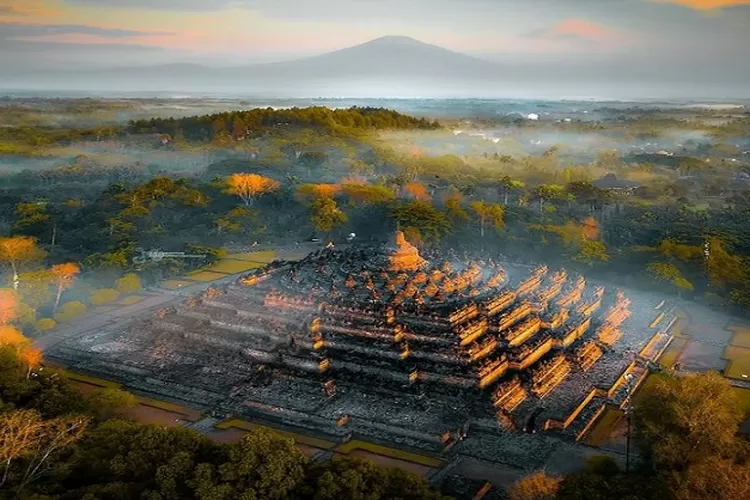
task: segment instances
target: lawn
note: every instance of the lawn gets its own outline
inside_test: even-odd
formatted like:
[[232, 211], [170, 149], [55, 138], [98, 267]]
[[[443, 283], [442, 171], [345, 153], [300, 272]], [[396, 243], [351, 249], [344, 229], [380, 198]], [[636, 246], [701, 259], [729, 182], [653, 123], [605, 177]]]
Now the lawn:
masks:
[[724, 352], [724, 357], [727, 361], [724, 375], [729, 378], [733, 378], [743, 380], [750, 378], [750, 349], [736, 346], [728, 346]]
[[62, 374], [67, 378], [74, 381], [79, 381], [83, 383], [95, 386], [105, 388], [109, 388], [118, 389], [122, 386], [119, 383], [86, 375], [77, 373], [71, 372], [67, 370], [61, 369]]
[[351, 440], [336, 448], [336, 453], [348, 454], [356, 450], [364, 450], [375, 454], [397, 459], [422, 465], [429, 467], [441, 467], [445, 464], [442, 460], [413, 453], [407, 451], [390, 448], [383, 446], [363, 441], [355, 440]]
[[185, 278], [190, 280], [202, 282], [208, 282], [213, 281], [227, 277], [227, 274], [210, 271], [201, 270], [190, 274]]
[[615, 408], [607, 407], [592, 428], [585, 436], [584, 443], [591, 446], [600, 447], [607, 443], [615, 429], [624, 416], [624, 411]]
[[226, 258], [228, 259], [223, 259], [214, 265], [204, 268], [206, 270], [211, 270], [209, 271], [229, 274], [235, 274], [252, 269], [262, 267], [265, 265], [265, 261], [258, 261], [254, 262], [245, 260]]
[[297, 443], [325, 450], [331, 450], [335, 445], [335, 443], [311, 437], [260, 425], [237, 419], [228, 419], [215, 425], [216, 428], [221, 430], [238, 429], [246, 431], [251, 431], [254, 429], [263, 429], [273, 433], [292, 438]]
[[727, 329], [734, 332], [734, 335], [730, 343], [732, 346], [736, 346], [746, 348], [750, 348], [750, 331], [747, 327], [739, 326], [729, 326]]
[[240, 253], [230, 254], [225, 257], [225, 260], [238, 260], [255, 263], [261, 263], [266, 264], [271, 262], [276, 259], [276, 252], [271, 250], [267, 251], [247, 252]]
[[746, 415], [750, 416], [750, 389], [743, 388], [737, 387], [731, 387], [737, 396]]
[[681, 354], [689, 342], [689, 339], [682, 337], [675, 337], [659, 359], [659, 364], [664, 368], [669, 369], [677, 362]]

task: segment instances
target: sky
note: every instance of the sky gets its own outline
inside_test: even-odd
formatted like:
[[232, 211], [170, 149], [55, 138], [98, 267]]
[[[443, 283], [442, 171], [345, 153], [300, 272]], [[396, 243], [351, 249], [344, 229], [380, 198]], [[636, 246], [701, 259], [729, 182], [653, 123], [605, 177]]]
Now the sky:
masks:
[[600, 72], [627, 68], [631, 76], [665, 77], [664, 81], [689, 80], [706, 81], [706, 74], [734, 89], [750, 78], [750, 58], [745, 53], [750, 45], [750, 0], [0, 0], [0, 74], [58, 68], [99, 68], [184, 62], [225, 66], [293, 59], [324, 53], [388, 35], [402, 35], [488, 60], [578, 71], [582, 79], [597, 77]]

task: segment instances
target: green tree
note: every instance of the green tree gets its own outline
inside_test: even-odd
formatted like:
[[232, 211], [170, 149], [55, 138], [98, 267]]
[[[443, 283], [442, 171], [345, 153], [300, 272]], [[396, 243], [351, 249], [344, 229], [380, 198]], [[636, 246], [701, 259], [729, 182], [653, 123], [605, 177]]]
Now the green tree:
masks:
[[348, 217], [338, 206], [334, 199], [326, 197], [319, 197], [310, 202], [310, 208], [312, 212], [312, 222], [316, 230], [320, 232], [328, 233], [339, 227], [344, 225], [348, 221]]
[[648, 272], [653, 276], [656, 281], [665, 282], [670, 284], [675, 287], [679, 291], [694, 291], [694, 285], [686, 278], [682, 274], [680, 270], [676, 265], [669, 263], [654, 262], [648, 264], [647, 267]]
[[390, 216], [404, 227], [413, 227], [417, 228], [427, 241], [438, 242], [441, 237], [450, 232], [451, 228], [450, 222], [445, 214], [434, 207], [432, 203], [423, 201], [414, 200], [415, 201], [402, 201], [394, 203], [390, 210]]
[[737, 448], [736, 435], [744, 416], [739, 406], [736, 396], [728, 382], [716, 373], [710, 372], [681, 377], [654, 375], [653, 381], [642, 389], [634, 409], [635, 426], [639, 442], [644, 450], [648, 451], [655, 465], [662, 469], [680, 471], [710, 458], [731, 455]]
[[501, 205], [495, 204], [489, 204], [483, 201], [476, 201], [469, 204], [469, 206], [474, 213], [480, 225], [480, 234], [483, 239], [485, 235], [485, 227], [487, 223], [491, 223], [496, 230], [501, 230], [505, 227], [504, 218], [504, 209]]

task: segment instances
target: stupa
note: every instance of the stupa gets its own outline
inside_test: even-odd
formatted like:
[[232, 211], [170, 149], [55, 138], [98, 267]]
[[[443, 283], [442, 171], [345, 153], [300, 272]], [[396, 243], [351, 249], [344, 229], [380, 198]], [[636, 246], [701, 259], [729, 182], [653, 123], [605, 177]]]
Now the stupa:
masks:
[[427, 264], [426, 260], [421, 257], [417, 248], [407, 241], [402, 231], [395, 231], [394, 240], [392, 244], [386, 245], [386, 250], [388, 253], [388, 270], [397, 272], [404, 271], [415, 271], [423, 267]]

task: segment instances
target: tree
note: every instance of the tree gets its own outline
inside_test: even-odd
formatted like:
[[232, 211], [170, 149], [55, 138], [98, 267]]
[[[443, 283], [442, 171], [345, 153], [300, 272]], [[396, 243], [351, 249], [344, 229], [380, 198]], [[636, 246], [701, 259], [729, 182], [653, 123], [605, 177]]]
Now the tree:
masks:
[[86, 310], [86, 306], [79, 301], [71, 301], [62, 305], [58, 310], [54, 317], [56, 321], [63, 322], [70, 321], [83, 314]]
[[133, 273], [128, 273], [123, 276], [115, 281], [116, 288], [120, 293], [129, 294], [136, 293], [142, 289], [142, 284], [141, 280], [139, 276]]
[[509, 197], [512, 192], [519, 191], [523, 189], [526, 185], [521, 181], [515, 180], [508, 176], [505, 176], [500, 180], [498, 188], [499, 192], [503, 195], [503, 205], [507, 206], [509, 202]]
[[379, 467], [370, 461], [354, 458], [334, 457], [327, 461], [310, 464], [305, 485], [301, 489], [300, 497], [321, 500], [358, 499], [376, 500], [399, 499], [422, 500], [440, 500], [444, 498], [438, 492], [431, 490], [428, 483], [423, 479], [413, 474], [396, 469], [387, 469]]
[[308, 201], [320, 198], [332, 198], [340, 192], [341, 186], [334, 184], [302, 184], [297, 190], [297, 196], [304, 201]]
[[390, 210], [390, 216], [404, 227], [411, 226], [417, 228], [427, 241], [437, 242], [442, 236], [450, 232], [451, 228], [450, 222], [445, 214], [437, 209], [429, 202], [417, 201], [411, 201], [407, 202], [398, 202], [393, 205]]
[[461, 204], [463, 198], [460, 192], [453, 190], [445, 195], [443, 198], [444, 206], [449, 217], [454, 220], [458, 220], [469, 221], [469, 215]]
[[729, 284], [738, 283], [742, 283], [747, 277], [746, 271], [740, 256], [733, 255], [727, 250], [726, 245], [721, 239], [715, 236], [712, 236], [707, 239], [705, 249], [705, 266], [711, 282], [713, 286], [723, 287]]
[[199, 465], [195, 472], [195, 479], [191, 482], [199, 498], [250, 499], [282, 499], [295, 497], [293, 493], [301, 484], [304, 479], [307, 460], [290, 438], [277, 437], [266, 431], [255, 430], [245, 435], [240, 441], [229, 446], [226, 461], [217, 467], [206, 464]]
[[352, 203], [358, 203], [362, 205], [371, 205], [375, 204], [386, 203], [395, 199], [395, 193], [386, 186], [378, 184], [368, 184], [361, 182], [357, 182], [350, 180], [345, 180], [341, 182], [341, 190], [345, 196], [349, 198]]
[[45, 257], [45, 252], [37, 247], [35, 238], [24, 236], [17, 236], [13, 237], [0, 238], [0, 262], [10, 267], [13, 275], [13, 288], [17, 291], [19, 284], [19, 269], [24, 263], [41, 260]]
[[606, 245], [600, 241], [591, 240], [586, 238], [582, 238], [578, 240], [578, 247], [579, 251], [573, 259], [582, 263], [592, 265], [597, 262], [606, 262], [610, 260]]
[[540, 213], [544, 212], [545, 204], [547, 203], [564, 196], [564, 190], [563, 186], [557, 185], [540, 185], [535, 188], [533, 194], [535, 199], [538, 201]]
[[27, 347], [22, 350], [19, 354], [19, 359], [22, 363], [26, 365], [27, 369], [26, 376], [28, 380], [33, 370], [41, 365], [42, 359], [42, 354], [40, 350], [32, 347]]
[[38, 234], [38, 230], [50, 221], [50, 216], [47, 210], [47, 204], [44, 202], [38, 202], [36, 203], [19, 203], [16, 207], [16, 214], [18, 218], [15, 225], [15, 229], [20, 232], [25, 232], [34, 234]]
[[0, 326], [8, 324], [18, 316], [18, 308], [20, 304], [18, 295], [15, 291], [6, 289], [0, 289]]
[[63, 291], [69, 288], [72, 284], [76, 277], [81, 271], [79, 266], [74, 263], [55, 264], [50, 270], [54, 280], [57, 290], [53, 308], [53, 316], [57, 310]]
[[669, 283], [681, 291], [685, 290], [690, 291], [694, 291], [694, 286], [688, 279], [684, 277], [679, 269], [676, 265], [669, 263], [654, 262], [648, 264], [647, 267], [648, 272], [653, 276], [655, 280]]
[[710, 458], [725, 456], [736, 449], [737, 442], [735, 436], [744, 417], [735, 394], [727, 381], [717, 373], [709, 372], [681, 377], [662, 375], [653, 375], [653, 382], [643, 388], [634, 408], [635, 428], [640, 442], [658, 468], [681, 471]]
[[554, 500], [559, 490], [562, 478], [550, 476], [544, 472], [540, 471], [525, 477], [516, 482], [509, 490], [509, 496], [511, 500]]
[[303, 153], [299, 155], [299, 160], [300, 164], [309, 168], [316, 168], [320, 167], [325, 164], [328, 159], [328, 154], [324, 152], [318, 151], [309, 151]]
[[338, 206], [334, 199], [326, 197], [320, 197], [315, 199], [309, 204], [312, 211], [312, 222], [318, 232], [328, 233], [343, 225], [348, 221], [348, 217]]
[[750, 498], [750, 464], [737, 462], [731, 459], [721, 459], [715, 458], [690, 465], [683, 475], [673, 477], [672, 492], [675, 500], [712, 500], [716, 499], [729, 500], [742, 500]]
[[15, 328], [8, 325], [2, 325], [0, 328], [0, 348], [9, 348], [17, 353], [19, 353], [30, 345], [31, 341]]
[[248, 208], [260, 195], [277, 190], [281, 186], [278, 182], [272, 179], [257, 174], [243, 173], [235, 173], [228, 178], [226, 192], [238, 196]]
[[432, 199], [426, 188], [424, 184], [416, 181], [407, 183], [408, 184], [404, 185], [403, 190], [407, 197], [411, 199], [423, 201], [428, 201]]
[[79, 440], [83, 435], [90, 421], [88, 417], [73, 415], [64, 416], [44, 421], [41, 428], [37, 445], [30, 450], [28, 463], [17, 488], [18, 492], [22, 491], [29, 485], [43, 476], [54, 463], [53, 459], [55, 454]]
[[3, 468], [2, 480], [0, 478], [0, 489], [7, 482], [11, 466], [13, 461], [33, 452], [40, 444], [42, 437], [44, 426], [39, 414], [32, 410], [18, 410], [0, 413], [0, 462]]
[[489, 204], [483, 201], [475, 201], [469, 205], [471, 209], [475, 214], [480, 223], [480, 233], [482, 238], [484, 238], [485, 232], [485, 224], [490, 221], [496, 230], [500, 230], [504, 228], [504, 209], [501, 205], [495, 204]]
[[102, 388], [92, 391], [86, 398], [90, 407], [96, 411], [99, 420], [107, 420], [114, 417], [122, 417], [131, 409], [137, 405], [137, 398], [131, 393], [115, 388]]

